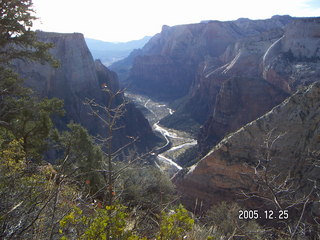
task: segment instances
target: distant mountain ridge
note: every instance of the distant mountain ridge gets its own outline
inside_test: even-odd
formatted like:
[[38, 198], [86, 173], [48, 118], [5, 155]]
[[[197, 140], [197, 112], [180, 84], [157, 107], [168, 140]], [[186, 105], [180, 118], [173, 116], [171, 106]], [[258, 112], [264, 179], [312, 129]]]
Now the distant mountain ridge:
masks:
[[85, 38], [85, 40], [95, 60], [96, 59], [100, 59], [104, 65], [108, 66], [112, 64], [112, 63], [120, 60], [126, 57], [130, 54], [130, 52], [136, 49], [142, 48], [149, 40], [152, 37], [146, 36], [143, 38], [138, 40], [134, 40], [126, 42], [108, 42], [89, 38]]

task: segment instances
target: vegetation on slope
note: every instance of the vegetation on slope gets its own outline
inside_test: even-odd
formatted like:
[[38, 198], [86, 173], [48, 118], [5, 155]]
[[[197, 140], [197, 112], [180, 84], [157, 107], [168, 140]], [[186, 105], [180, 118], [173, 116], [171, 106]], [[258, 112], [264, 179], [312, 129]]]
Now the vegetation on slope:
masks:
[[[30, 89], [23, 88], [22, 81], [9, 67], [10, 61], [16, 59], [48, 61], [56, 64], [47, 51], [51, 45], [37, 42], [33, 32], [29, 30], [34, 19], [31, 0], [9, 0], [0, 2], [1, 15], [0, 20], [1, 35], [0, 70], [0, 239], [155, 239], [163, 240], [172, 239], [271, 239], [275, 236], [287, 236], [286, 234], [263, 229], [253, 221], [247, 222], [238, 220], [238, 206], [225, 204], [214, 208], [205, 219], [199, 220], [178, 203], [172, 183], [165, 175], [152, 166], [135, 164], [135, 155], [125, 161], [115, 161], [117, 153], [111, 152], [112, 138], [116, 120], [121, 112], [121, 108], [106, 108], [108, 128], [110, 135], [102, 141], [104, 148], [96, 144], [96, 139], [89, 135], [86, 129], [77, 124], [69, 123], [69, 131], [59, 132], [53, 127], [52, 116], [63, 114], [63, 102], [57, 99], [37, 99]], [[57, 155], [54, 166], [45, 161], [45, 154], [53, 150]]]

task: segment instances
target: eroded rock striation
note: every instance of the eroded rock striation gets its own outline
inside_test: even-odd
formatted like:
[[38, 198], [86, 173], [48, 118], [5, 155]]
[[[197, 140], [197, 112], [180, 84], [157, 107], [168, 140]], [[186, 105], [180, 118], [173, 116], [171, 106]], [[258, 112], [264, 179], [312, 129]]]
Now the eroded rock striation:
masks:
[[320, 75], [320, 69], [319, 65], [320, 59], [320, 18], [306, 18], [302, 19], [299, 19], [286, 26], [284, 34], [268, 48], [262, 59], [262, 72], [264, 79], [290, 93], [294, 92], [302, 86], [307, 85], [319, 79]]
[[260, 164], [266, 164], [267, 159], [272, 167], [273, 173], [286, 175], [299, 176], [300, 190], [304, 185], [304, 181], [318, 181], [320, 172], [319, 168], [311, 166], [315, 163], [307, 159], [310, 153], [319, 151], [320, 147], [320, 82], [317, 82], [299, 91], [274, 108], [269, 112], [256, 120], [247, 124], [234, 133], [226, 137], [218, 144], [187, 173], [183, 176], [176, 177], [175, 181], [179, 191], [181, 192], [185, 203], [192, 208], [197, 200], [210, 204], [232, 199], [233, 201], [244, 197], [243, 192], [251, 192], [257, 190], [257, 186], [253, 179], [254, 173], [264, 168], [255, 168]]
[[227, 134], [235, 131], [247, 123], [259, 117], [284, 100], [288, 95], [280, 89], [259, 78], [240, 77], [237, 77], [224, 81], [215, 97], [214, 104], [214, 108], [212, 113], [201, 128], [198, 137], [198, 145], [201, 153], [206, 153]]
[[[227, 134], [231, 133], [247, 123], [259, 117], [281, 102], [300, 88], [317, 80], [320, 74], [318, 54], [319, 48], [319, 18], [293, 18], [289, 16], [275, 16], [270, 19], [260, 20], [240, 19], [228, 22], [210, 21], [197, 24], [181, 25], [172, 27], [164, 26], [161, 32], [153, 37], [141, 50], [136, 51], [127, 59], [117, 63], [117, 71], [122, 74], [126, 72], [126, 79], [135, 91], [157, 98], [168, 100], [184, 97], [177, 106], [175, 113], [162, 120], [160, 123], [168, 127], [191, 131], [198, 135], [199, 151], [203, 156]], [[122, 62], [125, 67], [121, 70]]]
[[[170, 100], [182, 97], [173, 114], [159, 122], [167, 127], [190, 131], [197, 135], [199, 153], [203, 156], [226, 135], [235, 131], [247, 123], [252, 121], [266, 113], [296, 91], [301, 88], [319, 80], [320, 74], [320, 40], [319, 36], [320, 28], [320, 18], [293, 18], [289, 16], [275, 16], [270, 19], [262, 20], [239, 19], [235, 21], [222, 22], [218, 21], [209, 21], [197, 24], [182, 25], [172, 27], [164, 26], [161, 32], [153, 37], [141, 50], [137, 51], [124, 61], [127, 70], [131, 68], [126, 80], [130, 81], [134, 90], [152, 97]], [[121, 62], [116, 66], [121, 68]]]
[[[208, 108], [204, 110], [209, 116], [199, 134], [198, 139], [200, 152], [205, 153], [226, 135], [238, 129], [244, 124], [249, 122], [260, 116], [282, 101], [283, 101], [287, 94], [292, 94], [297, 90], [312, 83], [320, 79], [320, 60], [319, 56], [320, 46], [320, 39], [318, 35], [320, 28], [320, 18], [303, 18], [296, 19], [283, 28], [283, 32], [279, 29], [275, 29], [261, 34], [238, 41], [226, 51], [223, 56], [225, 65], [216, 67], [208, 62], [205, 63], [204, 67], [196, 81], [192, 91], [192, 96], [188, 104], [190, 105], [194, 99], [204, 98], [200, 96], [211, 96], [205, 101], [210, 103]], [[225, 91], [226, 85], [239, 86], [236, 90]], [[233, 104], [229, 104], [231, 95], [233, 99]], [[239, 77], [246, 80], [239, 81]]]
[[[204, 23], [173, 26], [174, 27], [163, 26], [161, 33], [154, 36], [139, 52], [135, 52], [134, 58], [130, 57], [120, 62], [115, 64], [115, 70], [120, 73], [129, 69], [128, 65], [131, 65], [131, 69], [127, 79], [122, 79], [122, 81], [130, 82], [130, 86], [136, 91], [162, 99], [175, 99], [184, 96], [188, 93], [198, 71], [199, 64], [203, 64], [208, 58], [218, 66], [222, 66], [224, 63], [222, 56], [227, 51], [231, 51], [229, 46], [233, 46], [238, 40], [243, 39], [249, 36], [254, 36], [263, 32], [267, 32], [277, 28], [282, 29], [292, 18], [288, 16], [278, 17], [266, 20], [253, 21], [248, 19], [240, 19], [236, 21], [225, 22], [215, 21], [211, 21]], [[121, 62], [123, 66], [121, 69]]]
[[[15, 62], [15, 68], [25, 80], [25, 85], [31, 88], [41, 97], [56, 97], [64, 100], [64, 106], [66, 113], [64, 118], [56, 120], [57, 126], [61, 129], [66, 129], [66, 124], [72, 121], [78, 123], [88, 129], [91, 134], [96, 135], [106, 136], [106, 128], [98, 118], [90, 115], [90, 109], [84, 103], [87, 99], [92, 100], [102, 105], [108, 105], [110, 98], [102, 91], [106, 87], [114, 93], [119, 92], [119, 85], [116, 73], [109, 70], [99, 61], [94, 61], [82, 34], [78, 33], [68, 34], [41, 32], [37, 32], [39, 40], [44, 42], [53, 43], [54, 47], [50, 51], [54, 58], [60, 62], [60, 67], [54, 68], [48, 64], [32, 63], [27, 63], [20, 61]], [[125, 113], [123, 117], [120, 121], [124, 128], [115, 133], [115, 147], [123, 146], [128, 140], [127, 136], [132, 136], [140, 138], [141, 147], [151, 145], [154, 140], [154, 136], [151, 127], [140, 111], [136, 109], [134, 105], [130, 104], [125, 108]], [[123, 101], [123, 92], [115, 98], [115, 104], [121, 104]]]

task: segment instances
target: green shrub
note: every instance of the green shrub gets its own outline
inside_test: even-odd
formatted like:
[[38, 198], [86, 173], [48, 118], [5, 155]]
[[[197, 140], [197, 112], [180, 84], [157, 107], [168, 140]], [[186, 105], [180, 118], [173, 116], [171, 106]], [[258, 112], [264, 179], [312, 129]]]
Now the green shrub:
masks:
[[144, 238], [140, 238], [134, 234], [128, 227], [128, 215], [126, 212], [126, 207], [117, 203], [116, 205], [108, 206], [102, 209], [98, 208], [94, 209], [91, 214], [85, 214], [80, 208], [76, 207], [67, 215], [60, 221], [60, 229], [59, 231], [62, 236], [61, 239], [65, 240], [70, 238], [71, 239], [83, 239], [87, 240], [91, 239], [98, 240], [107, 240], [111, 239], [124, 240], [133, 240], [146, 239]]
[[188, 234], [192, 229], [194, 225], [194, 219], [191, 218], [187, 210], [181, 205], [173, 212], [175, 213], [167, 213], [163, 212], [162, 214], [160, 226], [160, 230], [157, 235], [156, 238], [158, 240], [177, 240], [182, 239], [180, 240], [186, 239]]

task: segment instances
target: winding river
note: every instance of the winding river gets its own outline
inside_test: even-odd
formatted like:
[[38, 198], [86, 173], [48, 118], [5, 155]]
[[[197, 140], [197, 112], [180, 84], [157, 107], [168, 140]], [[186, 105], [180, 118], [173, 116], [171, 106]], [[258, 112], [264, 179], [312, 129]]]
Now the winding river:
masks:
[[197, 141], [191, 137], [188, 133], [164, 127], [159, 124], [160, 120], [170, 114], [174, 114], [174, 110], [169, 108], [166, 103], [161, 102], [157, 102], [145, 96], [130, 93], [126, 93], [126, 97], [133, 101], [134, 103], [143, 107], [148, 110], [145, 112], [145, 116], [149, 121], [152, 126], [154, 131], [160, 133], [166, 141], [164, 145], [155, 150], [154, 152], [157, 156], [157, 160], [156, 165], [162, 170], [166, 172], [171, 176], [172, 176], [183, 168], [175, 162], [175, 159], [189, 148], [197, 144]]

